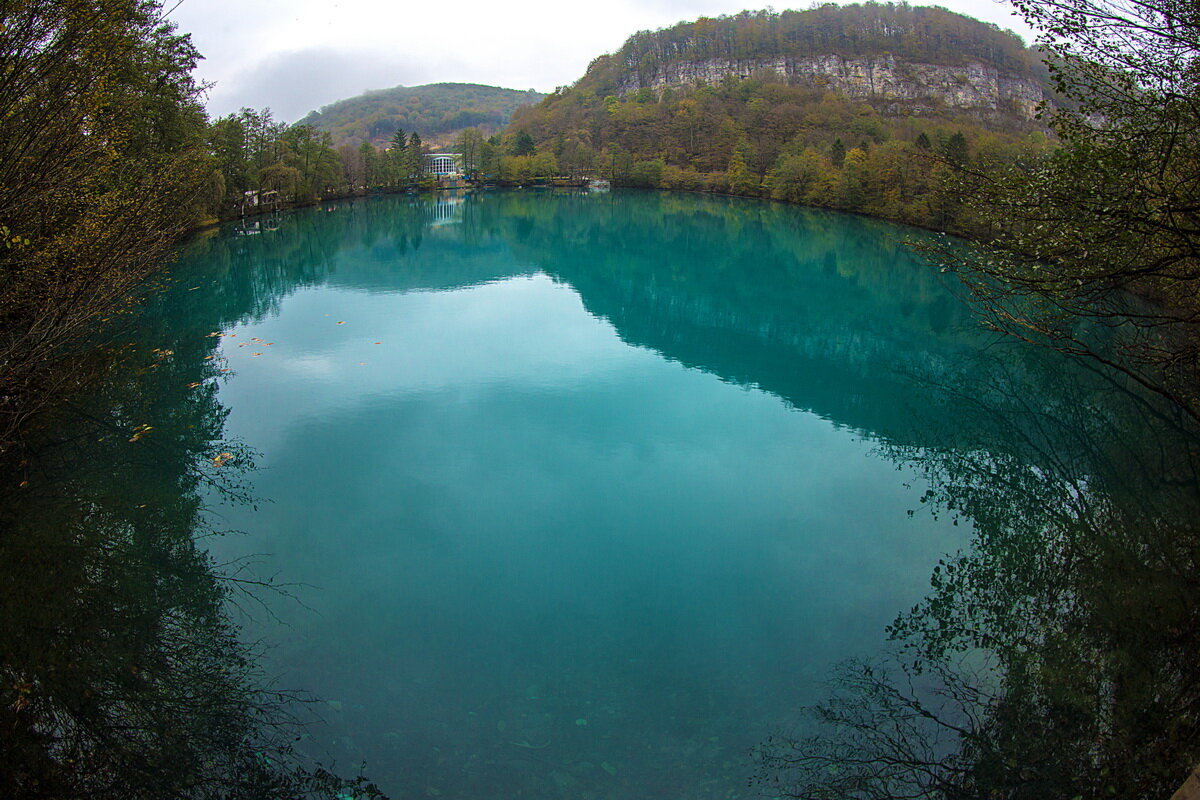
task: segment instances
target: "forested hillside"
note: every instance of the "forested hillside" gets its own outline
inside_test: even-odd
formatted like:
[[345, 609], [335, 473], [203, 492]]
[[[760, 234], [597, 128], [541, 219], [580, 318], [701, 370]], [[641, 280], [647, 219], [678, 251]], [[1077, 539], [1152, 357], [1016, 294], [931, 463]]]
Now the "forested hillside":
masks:
[[632, 70], [644, 79], [658, 66], [674, 62], [716, 59], [746, 60], [831, 55], [856, 58], [889, 56], [899, 59], [952, 66], [981, 63], [1012, 75], [1029, 76], [1041, 73], [1040, 60], [1015, 34], [939, 7], [870, 3], [835, 7], [832, 3], [804, 10], [742, 12], [736, 15], [684, 22], [663, 30], [634, 34], [616, 54], [602, 56], [594, 61], [579, 88], [609, 89], [623, 81], [625, 70]]
[[545, 96], [533, 91], [522, 91], [475, 84], [440, 83], [413, 87], [398, 86], [335, 102], [309, 114], [299, 123], [332, 134], [335, 144], [358, 145], [367, 140], [379, 145], [390, 141], [398, 130], [415, 131], [426, 141], [433, 141], [467, 128], [476, 127], [490, 134], [505, 126], [516, 109], [537, 102]]
[[561, 173], [603, 172], [620, 184], [762, 196], [872, 214], [934, 227], [970, 231], [974, 222], [943, 188], [948, 167], [976, 160], [1010, 162], [1047, 144], [1046, 132], [1035, 112], [1049, 97], [1040, 58], [1011, 33], [943, 9], [870, 4], [779, 12], [761, 11], [684, 23], [662, 31], [637, 33], [616, 53], [599, 57], [577, 83], [514, 115], [511, 135], [530, 135], [544, 164], [550, 160]]

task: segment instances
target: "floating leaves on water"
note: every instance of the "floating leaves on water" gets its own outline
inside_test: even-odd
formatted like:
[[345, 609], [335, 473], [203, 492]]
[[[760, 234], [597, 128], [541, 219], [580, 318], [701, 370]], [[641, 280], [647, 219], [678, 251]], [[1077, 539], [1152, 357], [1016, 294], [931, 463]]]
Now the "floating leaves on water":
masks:
[[219, 467], [223, 466], [234, 458], [233, 454], [229, 452], [222, 452], [212, 459], [213, 465]]
[[144, 424], [136, 428], [133, 435], [129, 439], [130, 442], [136, 442], [152, 430], [153, 430], [152, 426]]

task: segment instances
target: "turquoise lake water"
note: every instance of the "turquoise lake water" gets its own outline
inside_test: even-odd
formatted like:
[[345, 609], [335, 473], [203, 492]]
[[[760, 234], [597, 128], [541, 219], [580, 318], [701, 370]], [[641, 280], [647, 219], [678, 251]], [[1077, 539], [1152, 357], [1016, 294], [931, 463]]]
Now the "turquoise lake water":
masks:
[[964, 547], [972, 525], [922, 511], [927, 479], [903, 453], [953, 449], [981, 415], [978, 397], [958, 391], [971, 356], [997, 346], [928, 265], [902, 243], [925, 234], [858, 218], [744, 200], [627, 192], [588, 194], [525, 191], [425, 198], [381, 197], [229, 226], [194, 243], [176, 272], [182, 287], [161, 313], [218, 339], [219, 402], [228, 412], [225, 433], [261, 454], [250, 479], [255, 506], [220, 506], [209, 516], [215, 528], [239, 532], [210, 542], [219, 563], [244, 559], [249, 573], [290, 585], [290, 595], [246, 606], [245, 636], [262, 643], [266, 672], [318, 699], [302, 748], [346, 773], [361, 770], [394, 798], [726, 798], [751, 796], [752, 748], [774, 732], [798, 730], [802, 707], [821, 700], [835, 664], [883, 650], [887, 625], [926, 596], [937, 560]]
[[[20, 446], [0, 456], [0, 784], [19, 797], [377, 800], [366, 780], [393, 798], [596, 800], [780, 797], [1169, 798], [1200, 761], [1200, 445], [1193, 420], [1095, 359], [1072, 359], [995, 334], [905, 242], [936, 244], [930, 234], [854, 217], [740, 199], [630, 192], [521, 191], [365, 199], [230, 225], [198, 235], [142, 306], [123, 310], [61, 379], [74, 382], [70, 399], [28, 420]], [[1102, 359], [1123, 358], [1122, 321], [1075, 328]]]

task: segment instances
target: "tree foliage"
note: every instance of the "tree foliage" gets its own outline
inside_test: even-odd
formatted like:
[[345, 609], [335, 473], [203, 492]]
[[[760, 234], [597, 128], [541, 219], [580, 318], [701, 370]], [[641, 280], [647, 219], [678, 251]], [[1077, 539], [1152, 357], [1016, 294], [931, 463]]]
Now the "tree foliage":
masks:
[[982, 210], [995, 235], [990, 247], [964, 259], [960, 253], [945, 256], [946, 265], [959, 269], [996, 324], [1023, 336], [1098, 359], [1178, 402], [1200, 420], [1200, 164], [1200, 13], [1194, 3], [1171, 0], [1041, 0], [1017, 4], [1040, 33], [1058, 91], [1074, 104], [1054, 111], [1050, 120], [1062, 145], [1041, 157], [1003, 169], [987, 164], [961, 173], [957, 191]]
[[978, 155], [999, 163], [1018, 163], [1027, 151], [1046, 148], [1048, 139], [1039, 131], [995, 130], [971, 119], [950, 115], [892, 115], [871, 105], [813, 87], [789, 85], [775, 76], [760, 76], [709, 86], [679, 87], [648, 98], [639, 93], [599, 99], [575, 88], [519, 113], [512, 128], [531, 134], [539, 153], [554, 154], [561, 173], [597, 172], [618, 184], [757, 196], [874, 215], [934, 228], [965, 233], [979, 233], [974, 214], [949, 187], [950, 166]]
[[0, 184], [0, 402], [6, 412], [0, 440], [5, 441], [21, 420], [75, 378], [53, 370], [67, 362], [101, 317], [117, 312], [144, 278], [157, 268], [175, 239], [194, 219], [208, 174], [203, 144], [205, 120], [190, 73], [197, 56], [188, 39], [159, 18], [159, 5], [145, 0], [92, 0], [88, 1], [16, 0], [5, 4], [0, 21]]
[[1200, 638], [1198, 570], [1200, 502], [1194, 430], [1181, 410], [1121, 386], [1086, 363], [1031, 359], [1014, 348], [995, 347], [955, 378], [943, 371], [926, 385], [945, 401], [970, 396], [976, 405], [976, 423], [933, 445], [884, 445], [885, 456], [920, 471], [928, 487], [921, 501], [925, 510], [970, 523], [970, 546], [938, 562], [931, 575], [929, 595], [888, 627], [897, 649], [885, 658], [847, 664], [834, 676], [831, 697], [811, 711], [814, 727], [774, 737], [759, 752], [773, 795], [814, 800], [922, 798], [1147, 798], [1172, 796], [1200, 758], [1195, 652]]
[[729, 60], [736, 61], [826, 55], [861, 57], [888, 57], [951, 65], [979, 62], [996, 68], [1007, 75], [1044, 75], [1037, 54], [1027, 49], [1019, 37], [998, 27], [940, 8], [869, 2], [839, 6], [828, 2], [805, 10], [750, 11], [714, 18], [705, 17], [657, 31], [635, 33], [616, 53], [595, 59], [577, 87], [603, 94], [614, 92], [633, 73], [644, 83], [661, 65], [679, 61]]

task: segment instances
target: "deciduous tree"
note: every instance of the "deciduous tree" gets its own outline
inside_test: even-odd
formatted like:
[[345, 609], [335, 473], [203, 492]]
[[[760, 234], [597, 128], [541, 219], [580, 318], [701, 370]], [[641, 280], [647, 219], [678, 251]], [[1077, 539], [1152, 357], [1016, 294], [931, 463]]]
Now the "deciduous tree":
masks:
[[10, 0], [0, 15], [0, 246], [0, 443], [1, 448], [23, 418], [79, 379], [80, 373], [66, 369], [99, 320], [118, 311], [145, 278], [160, 266], [175, 238], [197, 217], [196, 203], [210, 183], [211, 165], [204, 151], [204, 117], [190, 73], [197, 56], [189, 41], [161, 18], [159, 4], [142, 0], [96, 0], [87, 3], [52, 0]]
[[960, 171], [959, 193], [982, 210], [996, 234], [989, 248], [966, 253], [949, 249], [941, 254], [948, 267], [957, 268], [996, 324], [1021, 336], [1094, 358], [1180, 404], [1200, 421], [1200, 17], [1200, 7], [1189, 0], [1031, 0], [1017, 5], [1041, 34], [1059, 93], [1071, 103], [1052, 112], [1051, 121], [1062, 143], [1045, 156], [998, 171], [982, 165]]

